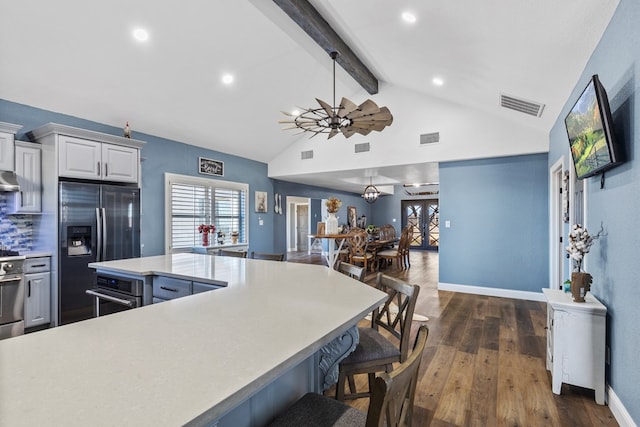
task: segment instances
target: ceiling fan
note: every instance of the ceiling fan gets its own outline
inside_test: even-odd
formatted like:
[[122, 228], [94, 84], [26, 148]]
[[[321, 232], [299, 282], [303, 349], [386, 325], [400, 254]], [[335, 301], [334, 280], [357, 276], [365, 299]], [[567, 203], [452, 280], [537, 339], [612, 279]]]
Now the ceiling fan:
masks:
[[347, 138], [356, 133], [367, 135], [372, 131], [381, 131], [387, 126], [391, 125], [394, 118], [387, 107], [380, 107], [373, 101], [369, 99], [358, 105], [343, 97], [339, 105], [335, 107], [335, 64], [338, 53], [334, 51], [329, 54], [333, 61], [333, 106], [317, 98], [316, 101], [320, 104], [320, 108], [303, 109], [304, 111], [297, 115], [284, 112], [282, 113], [293, 118], [285, 120], [279, 120], [279, 123], [292, 125], [282, 130], [295, 129], [300, 129], [304, 132], [313, 132], [312, 137], [322, 133], [328, 133], [328, 140], [340, 132]]

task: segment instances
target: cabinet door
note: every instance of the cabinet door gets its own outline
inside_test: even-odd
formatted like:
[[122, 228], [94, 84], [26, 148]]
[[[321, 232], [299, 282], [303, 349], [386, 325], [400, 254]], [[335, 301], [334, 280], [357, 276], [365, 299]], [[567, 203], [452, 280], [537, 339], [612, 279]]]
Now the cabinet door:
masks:
[[138, 169], [139, 161], [138, 156], [139, 150], [136, 148], [107, 144], [102, 144], [102, 160], [104, 164], [103, 175], [103, 179], [110, 181], [129, 182], [138, 182]]
[[50, 313], [50, 272], [25, 275], [25, 281], [26, 285], [25, 290], [25, 328], [50, 323], [51, 318]]
[[16, 145], [15, 149], [16, 159], [16, 173], [18, 182], [20, 186], [20, 191], [15, 194], [15, 212], [22, 213], [41, 213], [41, 150], [37, 147], [29, 147]]
[[98, 179], [102, 179], [102, 164], [101, 153], [102, 144], [98, 142], [71, 137], [65, 136], [59, 136], [59, 176], [90, 179], [94, 180]]
[[14, 171], [14, 134], [4, 132], [0, 132], [0, 170]]

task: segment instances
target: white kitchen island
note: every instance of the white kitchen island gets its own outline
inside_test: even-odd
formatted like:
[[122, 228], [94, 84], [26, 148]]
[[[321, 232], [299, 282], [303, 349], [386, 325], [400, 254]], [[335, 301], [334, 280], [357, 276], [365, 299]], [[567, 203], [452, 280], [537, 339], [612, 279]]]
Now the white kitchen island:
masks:
[[69, 426], [112, 426], [245, 425], [260, 426], [303, 393], [316, 387], [321, 349], [339, 338], [385, 298], [386, 294], [323, 266], [190, 254], [177, 254], [91, 264], [100, 271], [140, 276], [160, 275], [196, 280], [201, 282], [224, 281], [227, 287], [5, 340], [0, 341], [0, 426], [62, 425]]

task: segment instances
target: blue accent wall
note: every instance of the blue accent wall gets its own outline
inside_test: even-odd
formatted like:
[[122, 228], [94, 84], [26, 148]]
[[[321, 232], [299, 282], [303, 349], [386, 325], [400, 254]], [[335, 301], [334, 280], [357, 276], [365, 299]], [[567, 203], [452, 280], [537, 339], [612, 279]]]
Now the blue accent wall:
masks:
[[[274, 248], [273, 209], [265, 213], [256, 214], [254, 204], [254, 191], [267, 191], [272, 199], [273, 191], [273, 181], [267, 177], [267, 165], [263, 163], [158, 137], [137, 132], [133, 129], [133, 138], [147, 142], [141, 150], [142, 164], [141, 208], [142, 212], [141, 232], [142, 256], [164, 254], [164, 172], [246, 183], [249, 183], [249, 250], [271, 252]], [[16, 135], [17, 139], [27, 140], [26, 132], [50, 122], [116, 135], [122, 135], [122, 129], [0, 99], [0, 121], [24, 126]], [[198, 160], [200, 156], [223, 161], [225, 166], [224, 177], [219, 178], [198, 174]], [[22, 230], [23, 234], [30, 232], [23, 225]], [[263, 218], [263, 225], [259, 226], [259, 218]], [[272, 200], [268, 206], [272, 208]]]
[[[440, 165], [440, 226], [439, 281], [444, 283], [538, 292], [548, 284], [548, 162], [546, 153], [533, 155], [444, 163]], [[446, 221], [450, 221], [451, 228], [444, 227]]]
[[[636, 0], [621, 0], [619, 5], [608, 27], [574, 88], [550, 133], [550, 164], [555, 163], [561, 156], [570, 159], [569, 147], [564, 124], [564, 118], [592, 75], [597, 73], [607, 92], [613, 116], [615, 133], [625, 152], [626, 163], [605, 173], [605, 185], [601, 190], [599, 176], [586, 179], [586, 227], [594, 233], [602, 227], [605, 234], [594, 243], [590, 253], [585, 256], [585, 268], [593, 277], [592, 292], [607, 308], [607, 343], [610, 347], [611, 362], [607, 369], [607, 381], [636, 424], [640, 424], [640, 395], [638, 389], [640, 374], [636, 358], [640, 351], [640, 309], [640, 287], [637, 282], [640, 275], [638, 221], [640, 217], [640, 166], [635, 162], [640, 153], [639, 135], [636, 129], [640, 123], [640, 100], [638, 96], [640, 84], [640, 75], [637, 69], [640, 65], [640, 3]], [[569, 160], [568, 167], [573, 167]]]

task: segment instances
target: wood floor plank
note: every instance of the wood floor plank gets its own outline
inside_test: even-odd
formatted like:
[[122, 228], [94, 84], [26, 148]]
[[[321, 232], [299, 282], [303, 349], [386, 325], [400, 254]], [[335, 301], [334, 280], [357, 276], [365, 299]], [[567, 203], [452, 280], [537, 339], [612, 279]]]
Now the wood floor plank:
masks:
[[472, 391], [470, 397], [470, 413], [467, 419], [467, 425], [473, 427], [496, 426], [497, 399], [492, 399], [487, 396], [497, 396], [498, 372], [499, 365], [498, 361], [499, 353], [495, 350], [484, 348], [480, 348], [476, 357], [476, 361], [474, 369]]
[[465, 425], [466, 417], [470, 409], [470, 399], [473, 382], [476, 356], [467, 352], [458, 351], [455, 356], [444, 388], [434, 415], [434, 420], [441, 420], [456, 425]]

